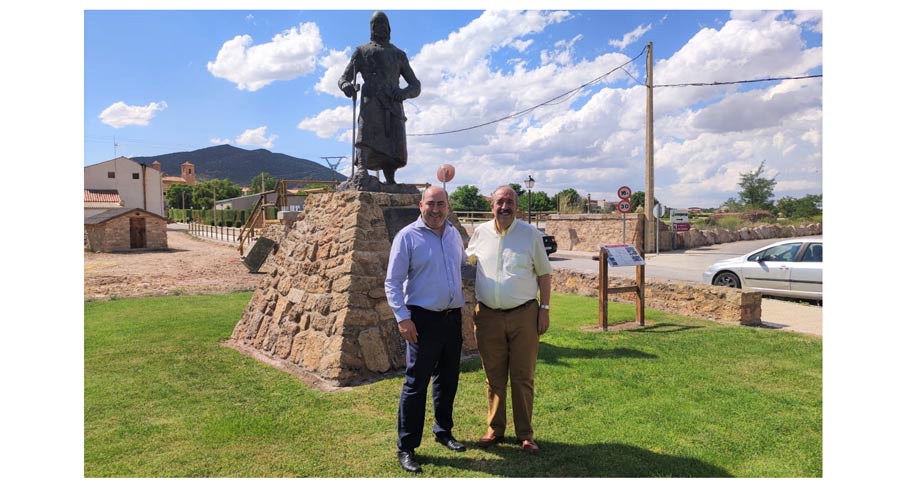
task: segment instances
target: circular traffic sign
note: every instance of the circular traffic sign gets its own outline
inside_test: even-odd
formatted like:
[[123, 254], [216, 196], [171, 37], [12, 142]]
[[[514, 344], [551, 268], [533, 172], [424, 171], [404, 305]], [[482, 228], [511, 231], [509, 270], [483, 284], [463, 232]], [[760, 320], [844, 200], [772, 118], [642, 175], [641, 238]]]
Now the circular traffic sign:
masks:
[[626, 186], [621, 186], [618, 190], [617, 194], [620, 200], [628, 199], [631, 195], [633, 191], [629, 188], [631, 187], [624, 185]]
[[439, 167], [437, 173], [437, 177], [440, 182], [444, 183], [448, 182], [452, 180], [455, 174], [455, 170], [453, 166], [449, 164], [444, 164]]
[[664, 208], [660, 203], [656, 203], [654, 206], [653, 213], [655, 217], [660, 218], [664, 215]]
[[628, 213], [630, 210], [631, 205], [629, 201], [630, 200], [623, 199], [618, 202], [617, 207], [618, 211], [622, 213]]

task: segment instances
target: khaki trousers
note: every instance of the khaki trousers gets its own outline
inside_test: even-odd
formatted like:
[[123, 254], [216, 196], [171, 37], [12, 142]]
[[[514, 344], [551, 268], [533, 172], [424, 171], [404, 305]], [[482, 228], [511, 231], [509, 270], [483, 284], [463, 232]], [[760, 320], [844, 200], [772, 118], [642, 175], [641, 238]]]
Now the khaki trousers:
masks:
[[488, 429], [496, 436], [504, 435], [506, 424], [506, 392], [509, 375], [513, 408], [513, 422], [518, 440], [533, 439], [532, 418], [534, 394], [534, 376], [539, 343], [539, 336], [537, 326], [539, 307], [534, 300], [525, 305], [509, 311], [501, 311], [489, 308], [478, 303], [474, 320], [477, 343], [486, 378], [486, 389], [489, 407], [487, 419]]

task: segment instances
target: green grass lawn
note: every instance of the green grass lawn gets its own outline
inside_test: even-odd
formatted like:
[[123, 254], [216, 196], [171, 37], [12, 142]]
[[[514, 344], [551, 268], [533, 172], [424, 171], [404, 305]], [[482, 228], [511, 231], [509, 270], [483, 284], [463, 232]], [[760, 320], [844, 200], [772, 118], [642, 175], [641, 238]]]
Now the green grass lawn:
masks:
[[[468, 452], [454, 454], [432, 441], [430, 403], [422, 445], [416, 452], [428, 477], [822, 477], [822, 344], [819, 338], [765, 329], [725, 326], [647, 309], [648, 327], [622, 332], [585, 332], [579, 327], [598, 323], [595, 298], [553, 294], [551, 329], [542, 339], [537, 370], [534, 427], [542, 452], [537, 456], [524, 455], [513, 442], [511, 425], [507, 443], [481, 451], [472, 443], [485, 432], [484, 376], [478, 359], [464, 360], [455, 409], [455, 435], [467, 442]], [[316, 392], [293, 377], [218, 344], [229, 336], [251, 296], [250, 292], [217, 296], [180, 296], [85, 303], [84, 475], [88, 477], [391, 477], [406, 475], [395, 462], [396, 410], [402, 379], [401, 375], [348, 391]], [[633, 321], [634, 306], [611, 303], [609, 311], [612, 322]]]

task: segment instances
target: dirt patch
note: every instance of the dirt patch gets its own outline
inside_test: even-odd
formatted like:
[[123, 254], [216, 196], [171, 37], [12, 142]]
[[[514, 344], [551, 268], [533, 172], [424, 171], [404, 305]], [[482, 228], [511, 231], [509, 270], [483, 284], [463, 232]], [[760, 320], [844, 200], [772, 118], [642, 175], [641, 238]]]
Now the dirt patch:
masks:
[[116, 298], [172, 295], [217, 294], [253, 290], [266, 275], [249, 273], [241, 261], [238, 249], [230, 245], [196, 238], [184, 231], [168, 230], [167, 234], [169, 250], [163, 251], [108, 253], [97, 253], [85, 252], [84, 257], [84, 297], [85, 301], [106, 300]]

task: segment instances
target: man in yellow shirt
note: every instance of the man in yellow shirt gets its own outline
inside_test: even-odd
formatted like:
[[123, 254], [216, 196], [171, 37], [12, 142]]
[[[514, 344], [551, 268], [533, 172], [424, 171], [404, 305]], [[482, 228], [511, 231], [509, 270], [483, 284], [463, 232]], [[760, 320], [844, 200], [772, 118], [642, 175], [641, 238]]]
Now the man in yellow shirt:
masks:
[[477, 265], [476, 278], [476, 296], [478, 300], [475, 317], [476, 338], [486, 378], [486, 390], [489, 404], [486, 433], [478, 442], [479, 447], [485, 448], [503, 440], [506, 426], [506, 391], [509, 376], [513, 409], [513, 421], [517, 439], [523, 451], [534, 454], [539, 451], [531, 424], [534, 398], [534, 375], [540, 336], [546, 332], [549, 326], [550, 281], [552, 269], [545, 251], [541, 232], [530, 224], [516, 219], [517, 194], [510, 186], [501, 186], [494, 193], [492, 199], [493, 219], [476, 227], [467, 249], [470, 263]]

